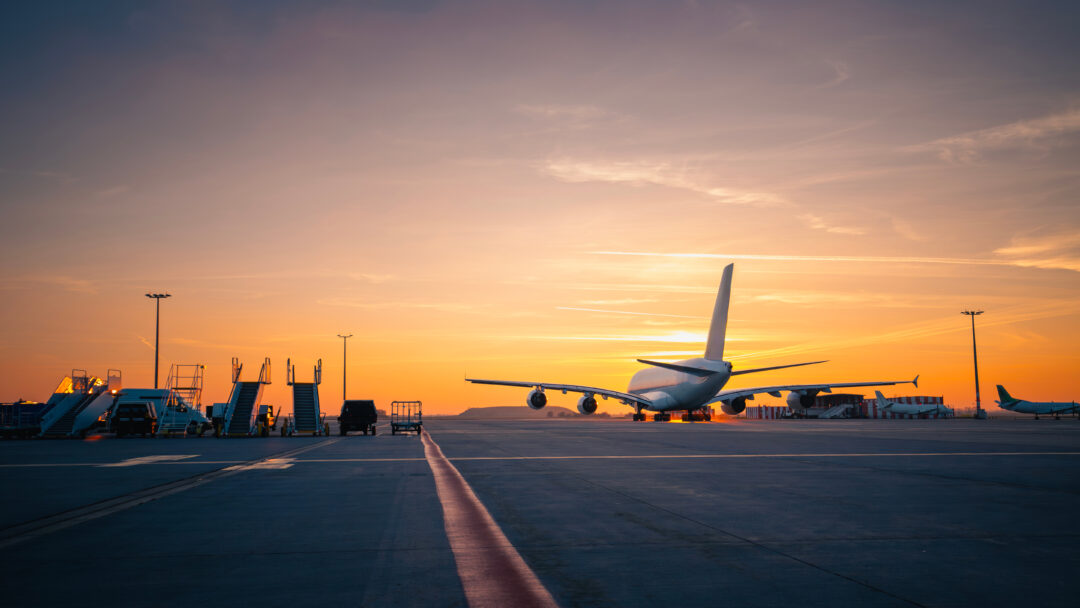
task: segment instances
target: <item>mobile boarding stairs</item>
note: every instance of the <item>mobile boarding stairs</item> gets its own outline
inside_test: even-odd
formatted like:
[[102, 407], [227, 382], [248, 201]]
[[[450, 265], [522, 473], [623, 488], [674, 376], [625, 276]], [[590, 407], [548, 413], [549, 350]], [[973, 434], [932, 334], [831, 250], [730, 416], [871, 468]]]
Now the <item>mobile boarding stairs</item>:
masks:
[[225, 405], [224, 419], [219, 434], [224, 437], [247, 437], [265, 435], [268, 430], [262, 428], [259, 419], [259, 406], [265, 385], [270, 384], [270, 357], [265, 358], [257, 381], [240, 381], [242, 366], [235, 356], [232, 360], [232, 373], [233, 387], [228, 401]]
[[320, 358], [314, 368], [312, 382], [296, 382], [295, 366], [288, 359], [287, 364], [287, 384], [292, 386], [293, 398], [293, 411], [283, 425], [281, 431], [282, 436], [304, 435], [319, 436], [328, 434], [328, 428], [325, 421], [325, 414], [321, 413], [318, 387], [321, 383], [322, 362]]

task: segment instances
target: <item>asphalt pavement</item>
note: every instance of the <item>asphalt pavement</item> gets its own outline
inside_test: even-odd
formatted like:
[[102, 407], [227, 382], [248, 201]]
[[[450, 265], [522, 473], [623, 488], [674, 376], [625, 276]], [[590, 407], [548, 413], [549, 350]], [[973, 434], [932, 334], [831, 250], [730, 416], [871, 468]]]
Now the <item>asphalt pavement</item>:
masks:
[[[622, 420], [465, 421], [429, 418], [425, 428], [550, 595], [562, 606], [1013, 606], [1074, 606], [1080, 587], [1073, 574], [1080, 565], [1080, 424], [1075, 420], [740, 421], [720, 424], [638, 423]], [[306, 606], [466, 606], [466, 595], [444, 526], [443, 508], [422, 443], [414, 436], [392, 436], [381, 427], [377, 437], [222, 439], [114, 439], [0, 442], [0, 554], [5, 606]]]

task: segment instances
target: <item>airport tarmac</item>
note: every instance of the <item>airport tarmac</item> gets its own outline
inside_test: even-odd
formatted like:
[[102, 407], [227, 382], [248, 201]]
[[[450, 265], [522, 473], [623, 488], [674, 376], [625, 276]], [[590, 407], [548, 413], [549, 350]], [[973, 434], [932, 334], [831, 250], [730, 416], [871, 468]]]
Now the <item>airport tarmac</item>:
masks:
[[[561, 606], [1013, 606], [1074, 606], [1080, 587], [1073, 573], [1080, 567], [1080, 424], [1075, 420], [918, 420], [742, 421], [707, 424], [662, 424], [596, 419], [499, 421], [429, 419], [425, 428], [550, 595]], [[0, 506], [0, 552], [5, 606], [207, 606], [466, 606], [465, 574], [445, 533], [441, 498], [422, 442], [416, 436], [392, 436], [383, 424], [377, 437], [228, 439], [116, 439], [0, 442], [0, 473], [5, 499]]]

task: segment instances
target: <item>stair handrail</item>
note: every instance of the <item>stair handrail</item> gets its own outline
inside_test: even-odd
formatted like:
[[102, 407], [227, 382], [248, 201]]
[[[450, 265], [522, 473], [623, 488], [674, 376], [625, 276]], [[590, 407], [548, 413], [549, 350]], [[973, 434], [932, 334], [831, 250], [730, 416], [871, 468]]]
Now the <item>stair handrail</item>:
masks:
[[242, 364], [239, 361], [238, 357], [232, 357], [232, 380], [234, 384], [238, 382], [242, 368]]
[[260, 371], [259, 380], [258, 380], [260, 384], [271, 384], [270, 369], [271, 361], [269, 357], [266, 357], [263, 363]]

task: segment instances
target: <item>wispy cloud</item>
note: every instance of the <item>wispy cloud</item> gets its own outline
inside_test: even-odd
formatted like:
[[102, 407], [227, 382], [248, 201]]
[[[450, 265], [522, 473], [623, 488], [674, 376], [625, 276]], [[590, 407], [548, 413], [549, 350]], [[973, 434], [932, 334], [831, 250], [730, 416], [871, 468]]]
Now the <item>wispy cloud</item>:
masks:
[[391, 281], [396, 280], [397, 276], [390, 274], [360, 273], [352, 273], [348, 275], [353, 280], [377, 284], [382, 284]]
[[154, 348], [154, 344], [144, 337], [136, 334], [136, 336], [140, 342], [150, 349], [153, 350]]
[[[753, 260], [776, 261], [831, 262], [884, 263], [971, 265], [1053, 268], [1074, 270], [1080, 272], [1080, 267], [1075, 258], [1059, 256], [1046, 258], [1041, 260], [1021, 259], [1000, 260], [979, 258], [955, 258], [904, 256], [826, 256], [792, 255], [740, 254], [701, 253], [632, 252], [624, 251], [589, 251], [588, 254], [624, 256], [647, 256], [694, 259]], [[1009, 249], [995, 251], [1000, 255]]]
[[691, 176], [689, 171], [664, 162], [591, 162], [568, 159], [549, 160], [543, 168], [544, 172], [560, 180], [574, 183], [587, 182], [601, 182], [625, 184], [635, 186], [655, 185], [684, 190], [708, 196], [714, 200], [726, 204], [770, 207], [790, 205], [788, 201], [778, 194], [704, 184]]
[[894, 216], [889, 219], [894, 232], [903, 238], [914, 241], [926, 241], [928, 237], [918, 232], [910, 222]]
[[63, 275], [51, 276], [35, 277], [27, 280], [38, 283], [43, 283], [52, 286], [58, 287], [66, 291], [75, 293], [92, 294], [98, 293], [98, 286], [92, 281], [85, 279], [80, 279]]
[[751, 300], [757, 302], [772, 302], [796, 305], [848, 304], [855, 305], [866, 305], [871, 304], [885, 307], [908, 308], [940, 308], [940, 304], [935, 301], [928, 301], [925, 297], [914, 300], [898, 298], [888, 294], [847, 293], [807, 292], [774, 292], [772, 293], [752, 296]]
[[480, 313], [486, 307], [481, 305], [463, 303], [441, 302], [405, 302], [371, 301], [362, 299], [337, 297], [320, 299], [316, 302], [321, 305], [366, 309], [410, 309], [433, 310], [448, 312], [473, 313]]
[[514, 108], [519, 113], [533, 118], [581, 124], [612, 116], [614, 114], [603, 108], [592, 105], [535, 104], [520, 104]]
[[[745, 354], [733, 354], [727, 358], [732, 360], [747, 359], [765, 359], [813, 352], [830, 351], [846, 348], [921, 340], [930, 337], [959, 332], [970, 331], [969, 326], [958, 320], [956, 315], [923, 322], [892, 331], [870, 335], [863, 335], [847, 339], [814, 342], [758, 351]], [[1039, 319], [1070, 315], [1080, 314], [1080, 302], [1068, 301], [1054, 301], [1042, 304], [1028, 305], [995, 311], [990, 311], [979, 319], [980, 328], [1008, 325]]]
[[706, 317], [669, 314], [657, 313], [650, 313], [601, 309], [573, 307], [558, 306], [555, 308], [559, 310], [578, 311], [609, 314], [638, 316], [661, 317], [681, 318], [686, 319], [702, 319]]
[[1010, 246], [996, 249], [995, 254], [1011, 258], [1011, 265], [1053, 269], [1064, 269], [1080, 272], [1080, 230], [1069, 233], [1061, 233], [1041, 236], [1029, 235], [1014, 237]]
[[541, 340], [576, 341], [652, 342], [661, 343], [706, 344], [706, 333], [683, 331], [678, 331], [665, 334], [620, 334], [585, 336], [516, 336], [515, 339]]
[[1080, 109], [1070, 109], [1069, 111], [1033, 119], [1019, 121], [949, 137], [910, 147], [911, 151], [935, 151], [940, 159], [950, 162], [972, 162], [978, 159], [983, 152], [991, 150], [1017, 148], [1045, 148], [1054, 144], [1063, 137], [1080, 131]]
[[94, 193], [95, 198], [110, 198], [127, 192], [131, 190], [130, 186], [125, 184], [122, 184], [102, 189]]
[[814, 88], [822, 89], [836, 86], [850, 79], [851, 73], [847, 63], [840, 61], [825, 61], [834, 72], [833, 77], [828, 81]]
[[822, 217], [813, 214], [808, 213], [798, 216], [808, 227], [817, 230], [822, 230], [828, 233], [850, 235], [864, 235], [866, 232], [865, 228], [845, 226], [838, 226], [827, 223]]
[[676, 258], [685, 258], [741, 260], [794, 261], [821, 261], [879, 263], [921, 263], [944, 264], [1013, 265], [1008, 262], [973, 258], [947, 258], [904, 256], [827, 256], [748, 254], [701, 253], [694, 252], [682, 253], [650, 252], [608, 251], [590, 251], [589, 254], [602, 255], [629, 256], [650, 256]]

